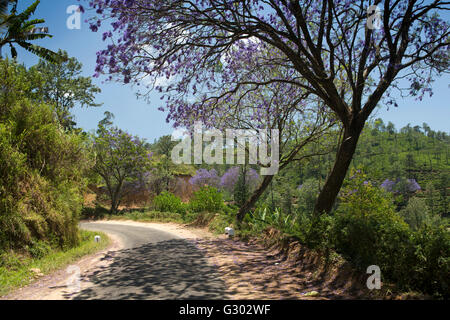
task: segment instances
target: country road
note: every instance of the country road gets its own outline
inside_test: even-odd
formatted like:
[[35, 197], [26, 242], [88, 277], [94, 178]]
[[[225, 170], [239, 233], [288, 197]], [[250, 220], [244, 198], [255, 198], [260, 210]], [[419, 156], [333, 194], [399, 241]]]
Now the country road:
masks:
[[225, 299], [225, 285], [218, 276], [214, 267], [210, 265], [202, 252], [195, 246], [194, 242], [182, 238], [174, 234], [148, 227], [144, 227], [118, 224], [111, 224], [100, 222], [94, 223], [81, 223], [81, 228], [88, 230], [99, 231], [119, 237], [123, 245], [123, 249], [114, 252], [106, 257], [112, 260], [108, 266], [93, 273], [90, 278], [91, 286], [83, 290], [73, 297], [73, 299], [209, 299]]
[[63, 268], [38, 279], [29, 285], [18, 289], [6, 296], [0, 297], [0, 300], [130, 300], [138, 299], [153, 300], [180, 299], [227, 299], [226, 285], [218, 274], [217, 269], [205, 255], [206, 251], [198, 245], [200, 239], [210, 238], [210, 234], [201, 230], [192, 230], [179, 225], [167, 223], [141, 223], [130, 221], [103, 221], [99, 222], [80, 222], [80, 228], [93, 231], [99, 231], [108, 234], [111, 240], [109, 247], [92, 255], [84, 257], [70, 266], [79, 270], [79, 287], [68, 286], [68, 281], [74, 274], [73, 269], [69, 272], [67, 268]]
[[[351, 299], [361, 295], [360, 286], [344, 273], [336, 273], [334, 277], [325, 281], [316, 277], [314, 260], [304, 260], [306, 264], [287, 258], [276, 249], [270, 249], [255, 243], [246, 243], [221, 236], [214, 236], [203, 229], [192, 228], [182, 225], [166, 223], [146, 223], [129, 221], [80, 222], [81, 229], [104, 232], [111, 238], [111, 245], [106, 249], [76, 261], [73, 265], [80, 270], [80, 286], [75, 289], [67, 283], [71, 275], [65, 268], [49, 274], [1, 299], [26, 300], [130, 300], [226, 299]], [[305, 294], [314, 291], [319, 292], [320, 296], [310, 297]]]

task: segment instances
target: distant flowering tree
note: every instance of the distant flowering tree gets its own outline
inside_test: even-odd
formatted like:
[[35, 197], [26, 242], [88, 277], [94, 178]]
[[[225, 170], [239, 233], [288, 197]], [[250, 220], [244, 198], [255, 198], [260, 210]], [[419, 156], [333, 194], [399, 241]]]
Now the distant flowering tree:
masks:
[[101, 176], [106, 186], [111, 203], [111, 213], [116, 213], [123, 197], [125, 193], [133, 189], [131, 188], [124, 189], [124, 185], [133, 182], [137, 183], [141, 181], [143, 174], [150, 169], [150, 156], [145, 146], [145, 141], [131, 135], [115, 127], [109, 126], [104, 126], [100, 124], [97, 134], [94, 138], [93, 144], [96, 157], [96, 163], [93, 170]]
[[[220, 187], [224, 190], [228, 191], [229, 193], [233, 193], [241, 171], [239, 166], [234, 166], [227, 170], [223, 175], [220, 182]], [[257, 187], [260, 180], [260, 177], [256, 170], [252, 168], [248, 168], [246, 173], [246, 177], [245, 181], [248, 186], [249, 192], [251, 192]]]
[[192, 185], [200, 187], [207, 186], [218, 188], [220, 184], [220, 178], [218, 175], [216, 170], [214, 169], [209, 170], [205, 169], [198, 169], [196, 173], [189, 181]]
[[[366, 121], [380, 102], [397, 105], [391, 94], [392, 89], [402, 90], [397, 80], [406, 79], [409, 83], [408, 93], [421, 99], [425, 93], [431, 94], [431, 85], [435, 76], [449, 71], [450, 33], [449, 24], [438, 15], [449, 8], [449, 3], [443, 0], [425, 1], [412, 0], [384, 1], [378, 0], [362, 1], [342, 0], [316, 1], [310, 0], [290, 1], [270, 0], [266, 1], [184, 0], [93, 0], [89, 2], [100, 17], [92, 22], [92, 30], [97, 31], [103, 21], [108, 21], [113, 29], [104, 33], [104, 40], [114, 38], [105, 50], [98, 52], [96, 74], [107, 73], [126, 82], [142, 82], [143, 78], [158, 90], [165, 93], [170, 120], [179, 126], [187, 119], [213, 114], [216, 98], [231, 98], [238, 93], [238, 101], [249, 92], [260, 93], [276, 84], [284, 84], [284, 91], [294, 86], [318, 99], [325, 108], [336, 115], [344, 129], [334, 165], [318, 197], [315, 208], [316, 213], [330, 212], [343, 182]], [[368, 8], [378, 4], [382, 11], [378, 29], [371, 26], [372, 16], [368, 16]], [[253, 71], [239, 73], [240, 61], [250, 61]], [[294, 102], [299, 95], [283, 94], [287, 101]], [[256, 76], [263, 70], [276, 70], [261, 77]], [[259, 50], [278, 53], [274, 55], [258, 54]], [[201, 101], [191, 102], [193, 97], [200, 97]], [[286, 105], [291, 107], [297, 103]]]
[[232, 193], [237, 182], [240, 174], [240, 167], [236, 166], [232, 167], [225, 172], [221, 178], [221, 180], [220, 185], [222, 189]]
[[409, 192], [412, 193], [421, 190], [420, 186], [415, 179], [397, 179], [396, 181], [392, 181], [392, 180], [387, 179], [383, 181], [383, 183], [379, 186], [389, 192], [393, 192], [402, 193], [404, 194]]
[[389, 192], [392, 192], [394, 189], [396, 183], [394, 181], [387, 179], [385, 180], [384, 180], [382, 184], [379, 186]]

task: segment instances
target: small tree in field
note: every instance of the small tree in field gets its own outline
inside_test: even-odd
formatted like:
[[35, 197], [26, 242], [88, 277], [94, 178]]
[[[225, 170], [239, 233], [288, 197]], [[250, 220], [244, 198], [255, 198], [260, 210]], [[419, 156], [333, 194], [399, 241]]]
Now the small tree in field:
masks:
[[106, 185], [111, 204], [110, 213], [117, 213], [121, 200], [125, 196], [124, 183], [137, 181], [141, 175], [150, 169], [150, 155], [145, 147], [145, 141], [131, 135], [115, 127], [109, 126], [104, 126], [100, 124], [97, 135], [94, 139], [94, 149], [96, 153], [96, 163], [94, 167], [94, 171], [101, 176]]

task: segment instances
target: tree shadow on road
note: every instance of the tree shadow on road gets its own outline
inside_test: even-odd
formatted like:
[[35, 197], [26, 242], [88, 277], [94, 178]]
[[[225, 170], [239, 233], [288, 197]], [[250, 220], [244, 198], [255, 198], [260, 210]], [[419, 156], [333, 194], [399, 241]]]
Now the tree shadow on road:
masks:
[[204, 253], [193, 244], [185, 240], [174, 239], [155, 243], [150, 243], [135, 248], [117, 251], [109, 254], [102, 259], [113, 259], [110, 264], [95, 271], [89, 280], [93, 285], [79, 292], [73, 299], [80, 300], [88, 299], [103, 300], [112, 300], [149, 299], [153, 300], [180, 299], [226, 299], [226, 284], [220, 279], [215, 266], [209, 265]]

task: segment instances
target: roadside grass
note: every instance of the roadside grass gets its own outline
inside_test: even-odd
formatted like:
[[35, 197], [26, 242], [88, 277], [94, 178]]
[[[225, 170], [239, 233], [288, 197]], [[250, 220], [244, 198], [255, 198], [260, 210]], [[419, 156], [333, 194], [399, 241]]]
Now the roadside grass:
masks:
[[[30, 269], [39, 269], [41, 273], [45, 275], [51, 272], [62, 268], [76, 261], [84, 256], [97, 252], [105, 248], [109, 245], [110, 241], [106, 234], [99, 232], [80, 230], [81, 241], [79, 246], [63, 251], [53, 251], [47, 255], [38, 259], [20, 256], [14, 253], [2, 253], [2, 261], [0, 265], [0, 297], [9, 294], [15, 289], [28, 285], [37, 279], [36, 274]], [[98, 234], [101, 238], [100, 242], [96, 243], [93, 238]]]
[[166, 222], [185, 223], [185, 221], [181, 215], [177, 213], [164, 212], [152, 211], [143, 211], [145, 212], [137, 211], [133, 211], [131, 212], [126, 212], [122, 214], [118, 214], [112, 215], [109, 214], [104, 216], [104, 219], [109, 220], [130, 220], [140, 222]]

